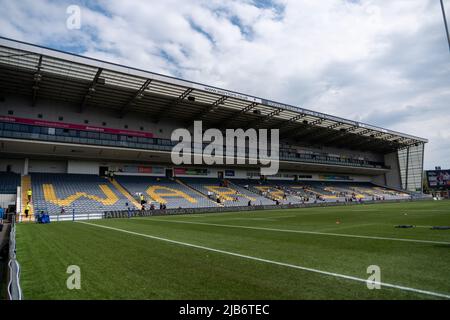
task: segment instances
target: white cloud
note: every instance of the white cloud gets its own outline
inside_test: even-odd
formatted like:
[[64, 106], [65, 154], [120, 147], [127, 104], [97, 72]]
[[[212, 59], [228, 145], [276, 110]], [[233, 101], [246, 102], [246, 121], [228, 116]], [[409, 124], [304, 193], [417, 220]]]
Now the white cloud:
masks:
[[[193, 0], [173, 1], [106, 0], [95, 2], [86, 1], [12, 0], [0, 0], [0, 34], [35, 43], [61, 47], [95, 57], [243, 92], [349, 118], [371, 123], [431, 139], [427, 148], [426, 167], [431, 168], [435, 165], [450, 167], [450, 118], [445, 116], [449, 109], [450, 93], [450, 57], [446, 43], [439, 2], [431, 0], [399, 0], [395, 1], [349, 0], [302, 0], [246, 1]], [[83, 28], [79, 31], [70, 31], [65, 28], [66, 6], [73, 3], [81, 5]]]

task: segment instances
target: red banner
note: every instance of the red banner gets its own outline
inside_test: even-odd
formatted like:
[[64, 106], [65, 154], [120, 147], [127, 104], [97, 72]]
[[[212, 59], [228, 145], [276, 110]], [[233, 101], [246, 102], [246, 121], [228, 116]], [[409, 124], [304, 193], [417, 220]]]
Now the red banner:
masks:
[[129, 130], [115, 129], [84, 125], [73, 124], [58, 122], [38, 120], [22, 118], [6, 116], [0, 116], [0, 122], [6, 122], [22, 124], [40, 126], [56, 128], [69, 129], [81, 131], [91, 131], [101, 133], [113, 134], [133, 136], [151, 138], [153, 138], [153, 134], [151, 133]]

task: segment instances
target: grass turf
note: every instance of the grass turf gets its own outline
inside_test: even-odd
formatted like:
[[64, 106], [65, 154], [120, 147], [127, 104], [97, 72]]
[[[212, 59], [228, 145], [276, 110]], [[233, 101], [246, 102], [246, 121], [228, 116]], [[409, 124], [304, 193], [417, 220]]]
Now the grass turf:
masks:
[[[433, 296], [386, 287], [379, 290], [369, 290], [364, 283], [196, 248], [74, 222], [61, 222], [48, 225], [20, 224], [17, 229], [17, 253], [22, 268], [21, 283], [26, 299], [437, 299]], [[335, 235], [285, 232], [280, 230], [294, 230], [326, 233], [425, 240], [450, 243], [450, 230], [429, 230], [432, 225], [450, 225], [450, 202], [421, 202], [245, 212], [199, 215], [174, 216], [90, 221], [91, 223], [255, 257], [366, 279], [368, 265], [378, 265], [381, 269], [381, 282], [388, 283], [450, 295], [450, 244], [413, 242], [347, 237], [340, 237]], [[81, 290], [68, 290], [65, 283], [69, 275], [65, 272], [70, 264], [81, 267]], [[395, 229], [398, 224], [416, 225], [414, 229]], [[342, 223], [336, 224], [338, 218]], [[261, 228], [280, 229], [265, 230]]]

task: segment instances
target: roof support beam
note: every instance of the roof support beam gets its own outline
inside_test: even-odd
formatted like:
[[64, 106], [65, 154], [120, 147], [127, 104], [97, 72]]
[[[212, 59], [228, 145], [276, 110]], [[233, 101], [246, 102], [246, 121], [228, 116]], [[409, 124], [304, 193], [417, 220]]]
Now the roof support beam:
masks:
[[249, 123], [248, 123], [247, 127], [251, 128], [252, 127], [254, 126], [257, 127], [263, 123], [268, 121], [274, 117], [280, 114], [284, 109], [280, 109], [277, 109], [271, 112], [260, 119], [255, 120]]
[[386, 134], [387, 133], [381, 132], [379, 132], [375, 134], [374, 133], [373, 138], [377, 138], [382, 136]]
[[79, 111], [81, 114], [84, 110], [89, 100], [95, 93], [96, 89], [95, 89], [99, 80], [101, 74], [103, 70], [103, 68], [99, 68], [84, 97], [79, 109]]
[[377, 139], [377, 140], [371, 143], [370, 146], [371, 148], [378, 149], [391, 149], [396, 144], [385, 140], [379, 139]]
[[364, 130], [356, 134], [363, 136], [367, 133], [371, 132], [373, 130], [367, 129], [365, 130]]
[[295, 139], [302, 138], [309, 136], [313, 134], [316, 134], [318, 130], [316, 129], [325, 129], [325, 128], [315, 126], [323, 122], [324, 119], [316, 119], [308, 124], [304, 124], [307, 125], [307, 129], [294, 136]]
[[[319, 124], [323, 122], [323, 119], [317, 119], [309, 124], [310, 126], [307, 130], [297, 135], [295, 135], [295, 138], [304, 138], [309, 137], [314, 135], [315, 136], [319, 134], [322, 135], [323, 135], [324, 130], [326, 132], [326, 127], [319, 127], [315, 125]], [[322, 132], [319, 131], [323, 130]]]
[[394, 134], [390, 134], [387, 136], [382, 138], [382, 140], [386, 141], [390, 141], [392, 140], [388, 140], [395, 137], [395, 135]]
[[195, 115], [185, 122], [185, 126], [187, 127], [191, 125], [195, 120], [201, 120], [210, 112], [212, 112], [220, 107], [220, 105], [224, 104], [225, 102], [228, 98], [227, 96], [222, 96], [217, 100], [203, 110], [195, 114]]
[[134, 104], [136, 100], [141, 100], [144, 95], [145, 90], [149, 87], [152, 81], [151, 79], [147, 79], [141, 87], [125, 105], [121, 108], [120, 113], [120, 118], [123, 118], [129, 110], [130, 107]]
[[[281, 132], [291, 124], [294, 124], [299, 120], [307, 116], [305, 115], [307, 114], [299, 114], [289, 119], [280, 121], [280, 122], [271, 126], [270, 129], [278, 128], [280, 131]], [[294, 129], [297, 130], [297, 126], [296, 128], [295, 126], [293, 130], [292, 128], [287, 131], [289, 132], [294, 130]]]
[[[343, 129], [346, 131], [340, 131], [340, 130], [336, 132], [336, 136], [331, 138], [331, 139], [326, 142], [330, 143], [333, 142], [337, 140], [339, 140], [346, 136], [348, 133], [350, 134], [360, 128], [359, 126], [353, 126], [347, 129]], [[354, 133], [353, 135], [355, 135]]]
[[403, 143], [405, 141], [409, 139], [405, 137], [399, 137], [397, 138], [389, 141], [392, 142], [399, 143]]
[[32, 87], [32, 106], [34, 107], [36, 104], [38, 95], [39, 87], [39, 83], [41, 82], [42, 78], [41, 70], [43, 57], [44, 56], [40, 55], [38, 63], [36, 72], [34, 75], [34, 83]]
[[315, 141], [321, 139], [325, 137], [337, 135], [338, 130], [335, 129], [344, 124], [340, 122], [337, 122], [337, 123], [330, 125], [324, 128], [329, 130], [324, 130], [323, 133], [320, 133], [315, 136], [313, 140]]
[[340, 122], [338, 122], [336, 123], [331, 125], [326, 128], [329, 129], [335, 129], [344, 124]]
[[241, 115], [248, 113], [250, 111], [255, 108], [258, 104], [254, 102], [241, 109], [230, 116], [228, 116], [220, 121], [219, 121], [214, 124], [214, 126], [218, 126], [222, 129], [226, 127], [229, 123]]
[[157, 123], [164, 117], [173, 109], [178, 105], [191, 94], [194, 89], [190, 88], [188, 88], [177, 98], [173, 101], [167, 104], [159, 113], [155, 117], [155, 118], [154, 122]]
[[[283, 133], [285, 136], [288, 135], [299, 132], [300, 129], [306, 130], [302, 132], [304, 132], [309, 130], [308, 123], [308, 121], [304, 120], [301, 124], [301, 126], [296, 126], [285, 131]], [[296, 121], [307, 116], [306, 114], [304, 115], [300, 116], [302, 117], [296, 116], [295, 118], [299, 117]], [[293, 119], [292, 117], [289, 121], [292, 119]], [[286, 123], [286, 125], [288, 124], [290, 123]], [[293, 123], [292, 121], [291, 123]], [[299, 124], [298, 122], [297, 124]]]
[[345, 130], [347, 131], [345, 132], [353, 132], [360, 128], [359, 126], [354, 126]]

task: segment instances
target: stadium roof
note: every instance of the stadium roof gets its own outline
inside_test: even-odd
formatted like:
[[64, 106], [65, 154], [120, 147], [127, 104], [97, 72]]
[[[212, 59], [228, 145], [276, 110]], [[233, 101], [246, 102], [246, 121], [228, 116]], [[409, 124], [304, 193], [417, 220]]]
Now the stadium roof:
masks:
[[149, 119], [157, 122], [163, 119], [175, 120], [189, 127], [194, 120], [203, 120], [205, 127], [230, 128], [280, 128], [280, 138], [287, 137], [310, 144], [321, 144], [382, 152], [389, 152], [419, 143], [427, 143], [426, 139], [298, 107], [185, 80], [55, 50], [10, 39], [0, 37], [0, 92], [30, 95], [33, 106], [40, 99], [49, 99], [63, 101], [78, 105], [81, 113], [87, 108], [99, 107], [115, 109], [119, 117], [124, 117], [130, 111], [148, 114]]

